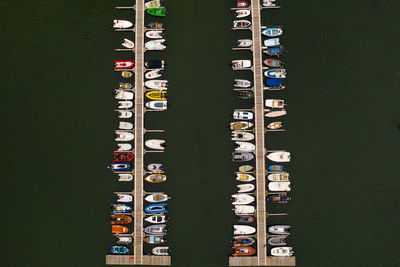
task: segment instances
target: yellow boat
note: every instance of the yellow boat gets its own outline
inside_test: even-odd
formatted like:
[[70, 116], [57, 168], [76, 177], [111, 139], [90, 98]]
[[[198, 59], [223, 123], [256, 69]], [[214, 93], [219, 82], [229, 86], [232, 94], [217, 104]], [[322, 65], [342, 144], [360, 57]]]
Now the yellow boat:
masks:
[[148, 176], [144, 179], [147, 181], [153, 183], [160, 183], [166, 181], [166, 175], [160, 174], [152, 174]]
[[166, 97], [167, 91], [161, 90], [163, 91], [150, 91], [145, 94], [145, 96], [151, 100], [166, 100]]
[[121, 73], [122, 77], [127, 78], [131, 77], [133, 74], [132, 72], [124, 71]]

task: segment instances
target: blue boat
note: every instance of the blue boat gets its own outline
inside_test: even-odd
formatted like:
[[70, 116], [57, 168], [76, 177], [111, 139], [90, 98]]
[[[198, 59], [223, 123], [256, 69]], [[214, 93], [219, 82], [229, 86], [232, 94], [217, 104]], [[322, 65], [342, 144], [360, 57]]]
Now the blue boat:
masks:
[[111, 170], [114, 171], [131, 171], [132, 169], [132, 164], [127, 162], [115, 162], [110, 165]]
[[266, 79], [265, 83], [267, 87], [268, 86], [270, 87], [281, 86], [282, 84], [282, 79], [278, 78], [274, 78], [270, 79]]
[[128, 253], [129, 249], [127, 247], [123, 246], [112, 246], [110, 250], [112, 254], [124, 254]]
[[271, 56], [278, 56], [278, 57], [284, 53], [283, 46], [278, 46], [280, 47], [270, 47], [266, 49], [263, 50], [263, 53], [268, 55]]
[[265, 76], [269, 78], [286, 78], [286, 70], [284, 69], [269, 69], [271, 70], [266, 70], [264, 73]]
[[270, 165], [268, 168], [269, 171], [274, 172], [279, 172], [283, 171], [283, 166], [281, 165]]
[[133, 209], [131, 205], [125, 204], [110, 204], [111, 212], [112, 213], [131, 213]]
[[270, 27], [272, 28], [268, 28], [262, 31], [262, 34], [268, 37], [276, 37], [282, 35], [283, 31], [281, 28], [277, 27]]
[[155, 214], [166, 213], [168, 212], [167, 207], [167, 203], [160, 203], [158, 204], [152, 204], [146, 207], [145, 206], [145, 211], [149, 213]]

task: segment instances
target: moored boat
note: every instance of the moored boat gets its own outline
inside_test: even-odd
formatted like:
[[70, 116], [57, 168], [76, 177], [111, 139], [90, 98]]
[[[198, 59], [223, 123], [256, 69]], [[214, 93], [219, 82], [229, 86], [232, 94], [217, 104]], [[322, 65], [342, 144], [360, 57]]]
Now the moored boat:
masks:
[[281, 165], [272, 165], [268, 166], [268, 171], [275, 172], [279, 172], [283, 171], [283, 166]]
[[164, 69], [165, 62], [162, 60], [150, 60], [146, 62], [145, 63], [145, 67], [148, 69]]
[[242, 216], [238, 216], [238, 222], [243, 223], [251, 223], [255, 222], [255, 218], [254, 216], [246, 215], [240, 215]]
[[129, 28], [133, 26], [133, 23], [129, 21], [125, 20], [119, 20], [115, 19], [114, 21], [113, 19], [113, 27], [119, 29], [125, 29]]
[[254, 234], [256, 232], [256, 228], [252, 227], [253, 226], [243, 225], [234, 225], [234, 235], [247, 235]]
[[253, 166], [249, 165], [243, 165], [239, 167], [239, 172], [249, 172], [253, 170]]
[[233, 60], [232, 63], [232, 69], [234, 70], [238, 70], [247, 69], [251, 67], [252, 65], [251, 60]]
[[164, 150], [165, 144], [165, 140], [155, 139], [150, 139], [145, 141], [145, 145], [149, 148], [153, 149]]
[[266, 107], [275, 108], [283, 108], [285, 104], [284, 105], [284, 100], [274, 99], [266, 99], [265, 101], [265, 105]]
[[275, 0], [263, 0], [263, 4], [262, 2], [263, 7], [269, 7], [267, 8], [276, 7]]
[[118, 109], [128, 109], [132, 107], [133, 106], [133, 102], [131, 101], [118, 101]]
[[134, 93], [129, 91], [118, 89], [116, 89], [115, 92], [115, 99], [120, 100], [132, 100], [134, 97]]
[[274, 68], [278, 68], [283, 66], [283, 62], [281, 60], [275, 59], [265, 59], [263, 62], [266, 66]]
[[290, 186], [290, 182], [270, 182], [268, 185], [268, 190], [272, 192], [287, 192], [291, 190]]
[[154, 101], [150, 101], [145, 104], [146, 107], [151, 109], [163, 111], [167, 110], [167, 101], [162, 101], [156, 100]]
[[255, 177], [249, 174], [243, 173], [237, 173], [236, 176], [236, 180], [240, 181], [241, 182], [250, 182], [256, 179], [255, 178]]
[[131, 151], [132, 149], [132, 145], [128, 143], [118, 143], [117, 146], [118, 144], [118, 149], [116, 150], [121, 151]]
[[111, 212], [112, 213], [131, 213], [133, 209], [131, 205], [127, 204], [110, 204]]
[[164, 50], [166, 49], [166, 45], [163, 43], [165, 43], [165, 39], [159, 39], [155, 40], [149, 41], [145, 43], [145, 48], [148, 50]]
[[122, 70], [121, 75], [123, 78], [128, 78], [132, 77], [133, 73], [129, 71], [123, 71]]
[[288, 225], [273, 225], [269, 227], [268, 228], [269, 233], [274, 234], [285, 235], [289, 235], [290, 233], [290, 226]]
[[154, 0], [146, 2], [145, 3], [145, 7], [148, 8], [156, 8], [161, 7], [161, 5], [160, 0]]
[[262, 34], [268, 37], [274, 37], [282, 35], [283, 31], [281, 28], [277, 27], [269, 27], [271, 28], [267, 28], [262, 31]]
[[268, 55], [271, 56], [276, 56], [278, 57], [284, 53], [283, 46], [279, 46], [277, 47], [268, 47], [268, 48], [263, 50], [263, 53]]
[[234, 200], [232, 203], [234, 205], [244, 205], [249, 204], [253, 202], [254, 202], [254, 197], [247, 194], [234, 194], [232, 196]]
[[132, 170], [132, 165], [130, 163], [126, 163], [121, 162], [117, 163], [112, 163], [110, 166], [111, 170], [114, 171], [128, 171]]
[[271, 79], [266, 79], [265, 82], [266, 86], [270, 87], [275, 88], [282, 86], [282, 79], [278, 78], [269, 78]]
[[167, 228], [165, 224], [158, 224], [156, 225], [152, 225], [145, 227], [143, 231], [147, 234], [154, 235], [165, 235], [167, 231]]
[[154, 30], [159, 30], [163, 29], [163, 24], [159, 22], [152, 22], [148, 24], [146, 28]]
[[233, 21], [233, 28], [236, 29], [245, 29], [249, 27], [250, 27], [251, 23], [250, 21], [246, 20], [237, 20]]
[[240, 162], [249, 161], [253, 159], [254, 157], [255, 156], [251, 153], [247, 152], [233, 152], [232, 155], [232, 161], [236, 162]]
[[269, 69], [271, 70], [266, 70], [264, 73], [265, 76], [269, 78], [286, 78], [286, 70], [284, 69]]
[[157, 174], [152, 174], [146, 177], [145, 180], [152, 183], [158, 183], [166, 181], [166, 175], [160, 174], [159, 174], [155, 173]]
[[238, 193], [242, 193], [249, 192], [253, 191], [255, 188], [256, 187], [252, 184], [248, 183], [244, 184], [237, 185], [237, 186], [239, 190], [238, 189]]
[[116, 243], [119, 244], [128, 244], [132, 243], [132, 239], [133, 241], [132, 237], [128, 236], [117, 236], [118, 239], [117, 239]]
[[268, 244], [272, 246], [283, 246], [287, 245], [287, 238], [284, 236], [279, 236], [277, 237], [272, 237], [268, 239]]
[[164, 238], [163, 236], [151, 235], [152, 236], [147, 236], [144, 238], [144, 242], [150, 244], [160, 244], [165, 242]]
[[240, 9], [235, 11], [236, 15], [236, 18], [243, 18], [249, 16], [251, 13], [251, 11], [247, 9]]
[[114, 158], [114, 162], [125, 162], [132, 161], [134, 157], [134, 154], [130, 152], [114, 152], [113, 154]]
[[167, 207], [167, 203], [158, 203], [156, 204], [152, 204], [146, 207], [145, 206], [145, 211], [149, 213], [155, 214], [166, 213], [168, 212]]
[[159, 90], [161, 91], [149, 91], [145, 93], [145, 95], [148, 99], [153, 100], [166, 100], [167, 91], [163, 90]]
[[285, 172], [275, 172], [277, 173], [272, 173], [267, 176], [268, 180], [271, 181], [289, 181], [289, 173]]
[[128, 39], [124, 38], [123, 43], [122, 41], [122, 46], [126, 47], [126, 48], [130, 49], [134, 48], [134, 42]]
[[235, 82], [234, 86], [243, 88], [247, 88], [251, 86], [253, 84], [250, 81], [242, 79], [235, 79], [234, 82]]
[[145, 74], [145, 78], [148, 79], [153, 79], [158, 78], [162, 76], [162, 70], [160, 69], [153, 69], [155, 70], [147, 71]]
[[117, 214], [111, 214], [110, 217], [110, 223], [114, 225], [115, 224], [128, 224], [132, 222], [132, 217], [128, 216], [129, 215]]
[[156, 247], [152, 249], [152, 253], [155, 255], [160, 256], [168, 256], [169, 254], [169, 247], [165, 246], [166, 247]]
[[239, 39], [238, 42], [238, 47], [247, 48], [247, 47], [251, 47], [253, 43], [251, 39]]
[[114, 65], [114, 70], [119, 70], [132, 69], [134, 66], [134, 62], [130, 60], [114, 60], [115, 66]]
[[129, 231], [128, 227], [120, 225], [112, 225], [112, 233], [115, 234], [120, 234], [127, 233]]
[[280, 39], [278, 38], [272, 38], [264, 40], [264, 46], [266, 47], [279, 46], [280, 44]]
[[234, 249], [232, 256], [251, 256], [255, 254], [256, 252], [256, 251], [253, 247], [249, 246], [233, 246], [232, 249]]
[[153, 215], [145, 218], [144, 220], [150, 223], [158, 224], [161, 223], [166, 223], [167, 221], [167, 216], [166, 216], [163, 214], [155, 214], [157, 215]]
[[237, 122], [231, 122], [230, 125], [230, 129], [235, 131], [236, 130], [245, 130], [251, 128], [253, 125], [253, 123], [245, 121], [239, 121]]
[[249, 141], [254, 139], [254, 134], [249, 132], [241, 131], [233, 131], [231, 135], [231, 140], [236, 141]]
[[147, 165], [147, 170], [151, 172], [158, 173], [162, 173], [163, 171], [163, 169], [162, 164], [156, 163], [151, 163]]
[[254, 244], [255, 243], [255, 239], [254, 238], [249, 236], [244, 235], [242, 236], [234, 236], [233, 238], [233, 242], [234, 246], [250, 246]]
[[277, 122], [273, 122], [269, 124], [268, 124], [267, 128], [272, 129], [278, 129], [282, 127], [282, 122], [278, 121]]
[[133, 200], [133, 199], [132, 195], [126, 194], [117, 194], [118, 199], [116, 200], [119, 202], [132, 202]]
[[271, 249], [271, 255], [273, 256], [284, 257], [293, 256], [294, 254], [293, 248], [291, 247], [276, 247]]
[[146, 31], [145, 35], [147, 38], [154, 39], [159, 39], [163, 37], [163, 31], [159, 30], [149, 30], [151, 31]]
[[250, 152], [251, 152], [255, 150], [255, 145], [249, 142], [245, 142], [237, 141], [235, 143], [235, 151]]
[[130, 141], [134, 139], [134, 134], [131, 132], [118, 130], [115, 132], [116, 136], [115, 141]]
[[236, 215], [240, 216], [241, 215], [253, 215], [255, 212], [255, 207], [250, 205], [236, 205], [234, 209]]
[[167, 16], [166, 15], [166, 9], [164, 8], [150, 8], [146, 10], [147, 14], [154, 16], [163, 17]]
[[276, 152], [274, 152], [267, 154], [267, 158], [272, 161], [277, 162], [290, 162], [290, 157], [291, 159], [290, 152], [280, 151]]
[[245, 8], [249, 6], [249, 3], [247, 1], [239, 0], [237, 1], [236, 2], [236, 7], [239, 8]]
[[112, 246], [110, 250], [111, 254], [125, 254], [129, 252], [129, 249], [127, 247], [123, 246]]
[[291, 199], [289, 195], [285, 192], [285, 193], [272, 194], [268, 195], [267, 200], [267, 202], [280, 204], [289, 203], [287, 202]]
[[129, 130], [133, 129], [133, 123], [121, 121], [119, 123], [119, 129], [124, 130]]
[[254, 93], [251, 91], [247, 90], [245, 91], [238, 91], [237, 93], [237, 97], [241, 99], [252, 99], [254, 97]]
[[154, 193], [152, 194], [151, 194], [145, 197], [145, 200], [149, 202], [155, 203], [167, 201], [169, 199], [168, 195], [167, 195], [163, 193]]
[[275, 111], [271, 111], [266, 113], [265, 116], [266, 117], [270, 117], [270, 118], [283, 116], [286, 115], [286, 110], [284, 109], [280, 109], [282, 110]]
[[167, 90], [168, 85], [168, 81], [166, 80], [149, 80], [151, 81], [146, 81], [144, 85], [148, 88], [158, 90]]
[[125, 83], [121, 82], [119, 83], [119, 87], [120, 89], [124, 89], [128, 90], [133, 88], [133, 85], [129, 83]]
[[234, 119], [251, 120], [255, 117], [254, 116], [253, 112], [241, 111], [234, 111], [233, 116]]
[[130, 173], [118, 173], [119, 179], [118, 181], [132, 181], [133, 179], [133, 175]]

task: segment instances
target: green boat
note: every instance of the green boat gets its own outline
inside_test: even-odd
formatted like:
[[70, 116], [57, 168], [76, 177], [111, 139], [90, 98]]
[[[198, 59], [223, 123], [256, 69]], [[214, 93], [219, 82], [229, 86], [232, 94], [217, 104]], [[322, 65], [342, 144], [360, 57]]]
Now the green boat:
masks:
[[254, 95], [252, 91], [238, 91], [237, 93], [237, 97], [243, 99], [251, 99], [255, 96]]
[[154, 16], [165, 17], [166, 15], [166, 8], [150, 8], [146, 10], [147, 13]]

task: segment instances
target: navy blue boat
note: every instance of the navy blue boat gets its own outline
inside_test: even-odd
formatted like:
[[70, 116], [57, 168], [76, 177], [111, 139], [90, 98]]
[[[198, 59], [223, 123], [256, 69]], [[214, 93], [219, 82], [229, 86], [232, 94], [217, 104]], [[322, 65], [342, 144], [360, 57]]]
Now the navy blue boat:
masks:
[[277, 47], [270, 47], [266, 49], [263, 50], [263, 53], [268, 55], [271, 56], [278, 56], [278, 57], [284, 53], [283, 46], [279, 46]]
[[164, 69], [164, 61], [162, 60], [150, 60], [146, 62], [145, 63], [145, 67], [148, 69]]
[[145, 211], [149, 213], [155, 214], [166, 213], [168, 212], [167, 207], [167, 203], [160, 203], [158, 204], [152, 204], [146, 207], [145, 206]]
[[247, 223], [252, 223], [256, 220], [255, 219], [253, 216], [245, 215], [241, 215], [243, 216], [238, 216], [238, 222]]
[[265, 83], [267, 87], [268, 86], [270, 87], [281, 86], [282, 84], [282, 79], [278, 78], [274, 78], [270, 79], [266, 79]]
[[115, 162], [110, 165], [111, 170], [114, 171], [131, 171], [132, 169], [132, 164], [127, 162]]

